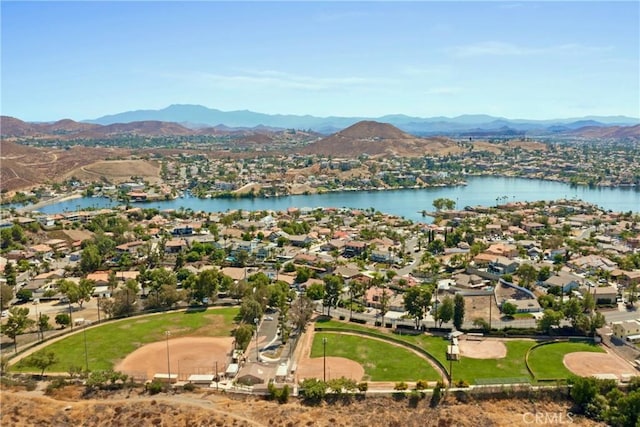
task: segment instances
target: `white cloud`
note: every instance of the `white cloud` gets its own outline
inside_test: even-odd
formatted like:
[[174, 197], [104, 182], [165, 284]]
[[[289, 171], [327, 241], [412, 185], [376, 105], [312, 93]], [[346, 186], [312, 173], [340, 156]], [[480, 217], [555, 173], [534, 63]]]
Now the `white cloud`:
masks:
[[379, 84], [392, 83], [389, 79], [352, 76], [336, 77], [320, 77], [294, 74], [273, 70], [240, 70], [232, 74], [215, 73], [199, 71], [195, 72], [165, 74], [167, 77], [196, 82], [203, 85], [235, 89], [236, 88], [269, 89], [267, 88], [294, 89], [316, 91], [339, 89], [347, 87], [364, 86]]
[[435, 87], [427, 89], [425, 92], [426, 95], [453, 95], [461, 92], [463, 88], [459, 87], [449, 87], [446, 86], [442, 87]]
[[568, 43], [556, 45], [540, 47], [529, 47], [521, 46], [511, 43], [490, 41], [452, 47], [448, 49], [449, 53], [457, 57], [494, 56], [523, 56], [553, 54], [583, 54], [611, 50], [613, 47], [586, 46], [574, 43]]

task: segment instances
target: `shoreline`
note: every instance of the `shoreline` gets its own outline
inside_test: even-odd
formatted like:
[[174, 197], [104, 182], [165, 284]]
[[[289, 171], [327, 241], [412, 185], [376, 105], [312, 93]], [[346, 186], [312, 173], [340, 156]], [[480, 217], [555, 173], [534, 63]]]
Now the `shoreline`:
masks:
[[16, 208], [16, 212], [21, 213], [25, 213], [35, 211], [42, 207], [80, 198], [84, 197], [81, 193], [76, 192], [71, 194], [66, 194], [58, 196], [42, 201], [40, 201], [34, 204], [20, 207]]

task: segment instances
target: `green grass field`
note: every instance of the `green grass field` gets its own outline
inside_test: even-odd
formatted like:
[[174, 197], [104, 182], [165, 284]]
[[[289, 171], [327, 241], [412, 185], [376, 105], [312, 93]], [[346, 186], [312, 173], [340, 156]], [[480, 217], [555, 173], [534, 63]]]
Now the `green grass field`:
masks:
[[[170, 331], [172, 337], [195, 336], [221, 337], [230, 335], [234, 327], [236, 317], [239, 310], [235, 308], [218, 308], [201, 311], [184, 312], [184, 311], [137, 317], [105, 324], [67, 337], [46, 347], [45, 350], [53, 351], [58, 359], [58, 363], [49, 368], [47, 372], [68, 372], [71, 366], [85, 368], [85, 333], [89, 366], [90, 370], [112, 369], [116, 363], [127, 355], [143, 345], [165, 339], [165, 331]], [[10, 370], [17, 371], [34, 371], [32, 367], [22, 367], [14, 365]]]
[[604, 350], [598, 346], [593, 344], [580, 342], [558, 342], [540, 346], [532, 350], [529, 356], [529, 365], [535, 376], [538, 380], [551, 379], [563, 379], [568, 377], [572, 374], [564, 365], [563, 358], [566, 354], [574, 352], [604, 352]]
[[370, 338], [328, 332], [315, 334], [310, 357], [323, 357], [323, 347], [322, 338], [327, 338], [326, 352], [327, 356], [346, 358], [360, 363], [365, 371], [365, 380], [372, 381], [410, 381], [425, 380], [436, 381], [441, 379], [439, 373], [425, 360], [409, 350]]
[[[526, 366], [525, 357], [529, 349], [539, 343], [532, 340], [513, 339], [504, 341], [507, 351], [506, 357], [501, 359], [477, 359], [465, 357], [451, 363], [454, 381], [463, 380], [471, 384], [514, 379], [533, 382], [539, 379], [562, 379], [567, 378], [572, 374], [564, 366], [562, 360], [565, 354], [580, 351], [603, 352], [601, 348], [593, 344], [577, 342], [566, 342], [549, 344], [534, 349], [529, 357], [529, 363], [535, 376], [533, 379]], [[403, 335], [393, 334], [387, 330], [382, 330], [355, 324], [331, 320], [318, 322], [318, 326], [374, 332], [378, 335], [385, 336], [391, 339], [405, 341], [419, 346], [427, 351], [449, 370], [450, 363], [446, 358], [446, 349], [449, 342], [441, 337], [422, 335]]]

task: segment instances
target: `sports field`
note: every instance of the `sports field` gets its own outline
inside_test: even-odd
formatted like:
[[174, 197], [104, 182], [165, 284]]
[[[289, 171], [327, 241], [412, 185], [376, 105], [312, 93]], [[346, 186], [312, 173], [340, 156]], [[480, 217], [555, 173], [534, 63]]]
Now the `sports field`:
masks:
[[[165, 342], [167, 330], [171, 339], [182, 337], [230, 337], [239, 308], [213, 308], [206, 310], [170, 312], [131, 318], [112, 322], [78, 331], [46, 346], [46, 351], [52, 351], [56, 354], [58, 362], [46, 371], [51, 372], [68, 372], [71, 367], [85, 368], [85, 348], [90, 370], [114, 369], [117, 363], [142, 346], [156, 342]], [[22, 367], [18, 365], [11, 366], [13, 371], [33, 371], [32, 367]]]

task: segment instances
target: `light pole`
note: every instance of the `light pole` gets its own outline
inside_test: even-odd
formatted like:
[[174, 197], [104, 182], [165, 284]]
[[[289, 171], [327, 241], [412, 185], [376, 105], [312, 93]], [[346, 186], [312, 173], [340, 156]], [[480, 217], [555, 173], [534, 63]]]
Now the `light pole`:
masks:
[[166, 339], [167, 362], [168, 380], [168, 388], [171, 388], [171, 375], [170, 364], [169, 345], [169, 341], [170, 331], [165, 331]]
[[260, 319], [256, 317], [255, 319], [254, 317], [254, 322], [256, 326], [256, 362], [259, 362], [258, 340], [258, 327]]
[[324, 336], [322, 340], [323, 346], [323, 380], [326, 384], [326, 350], [327, 338], [325, 337]]
[[87, 373], [89, 372], [88, 355], [87, 347], [86, 330], [86, 322], [83, 329], [84, 344], [85, 358], [85, 365]]
[[41, 339], [42, 331], [40, 320], [40, 315], [38, 312], [38, 308], [39, 299], [35, 298], [37, 299], [34, 299], [33, 304], [35, 305], [36, 319], [38, 327], [37, 332], [37, 337], [39, 341]]

